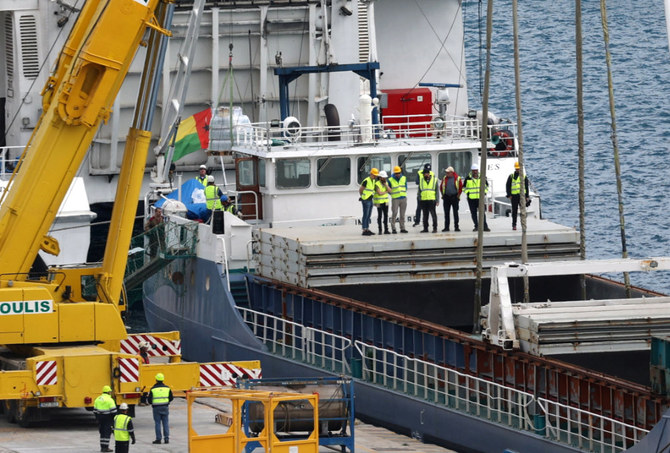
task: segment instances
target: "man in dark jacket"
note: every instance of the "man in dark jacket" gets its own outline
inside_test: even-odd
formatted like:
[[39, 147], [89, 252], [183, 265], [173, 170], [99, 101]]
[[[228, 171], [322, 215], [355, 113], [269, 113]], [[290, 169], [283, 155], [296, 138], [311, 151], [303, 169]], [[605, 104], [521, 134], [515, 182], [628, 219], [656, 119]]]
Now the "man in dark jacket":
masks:
[[[517, 220], [518, 210], [521, 199], [521, 178], [519, 172], [519, 163], [515, 162], [514, 164], [515, 172], [509, 175], [506, 184], [506, 195], [508, 199], [510, 199], [512, 207], [512, 229], [517, 230]], [[527, 206], [530, 204], [528, 179], [526, 175], [524, 175], [524, 196], [527, 201]]]
[[[152, 406], [155, 425], [156, 440], [153, 441], [153, 444], [160, 444], [163, 437], [165, 445], [169, 443], [169, 404], [173, 399], [173, 395], [170, 387], [164, 384], [164, 377], [163, 373], [159, 373], [155, 376], [156, 382], [149, 392], [148, 401]], [[161, 433], [161, 424], [162, 426], [162, 436]]]

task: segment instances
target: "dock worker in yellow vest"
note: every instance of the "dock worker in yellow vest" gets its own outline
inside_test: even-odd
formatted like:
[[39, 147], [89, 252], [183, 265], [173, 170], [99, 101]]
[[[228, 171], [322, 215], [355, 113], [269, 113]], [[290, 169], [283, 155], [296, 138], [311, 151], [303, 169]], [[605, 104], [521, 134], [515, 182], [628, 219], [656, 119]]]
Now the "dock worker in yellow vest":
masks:
[[207, 177], [207, 185], [205, 188], [204, 193], [206, 200], [207, 215], [208, 215], [206, 222], [210, 219], [213, 210], [221, 210], [222, 208], [221, 200], [220, 199], [223, 194], [221, 190], [216, 186], [214, 176], [209, 174]]
[[197, 181], [201, 184], [206, 187], [207, 185], [207, 169], [206, 165], [202, 164], [204, 165], [200, 165], [199, 170], [199, 175], [195, 177], [196, 181]]
[[393, 170], [393, 175], [387, 180], [390, 188], [392, 206], [391, 219], [392, 234], [397, 234], [395, 225], [396, 217], [399, 213], [400, 233], [409, 233], [405, 228], [405, 219], [407, 204], [407, 178], [402, 174], [402, 170], [400, 166], [395, 166]]
[[369, 226], [370, 222], [373, 205], [373, 201], [375, 190], [377, 176], [379, 175], [379, 170], [376, 168], [372, 168], [369, 176], [362, 181], [359, 187], [360, 200], [362, 204], [363, 213], [362, 220], [362, 227], [363, 231], [361, 235], [370, 236], [375, 234], [369, 230]]
[[[466, 178], [464, 182], [464, 191], [466, 194], [469, 207], [474, 226], [473, 231], [478, 231], [478, 212], [480, 193], [480, 184], [479, 165], [475, 163], [471, 167], [471, 171]], [[490, 231], [490, 230], [486, 222], [486, 216], [484, 216], [484, 231]], [[488, 183], [486, 183], [485, 192], [486, 194], [488, 191]]]
[[121, 403], [118, 408], [120, 412], [114, 418], [115, 453], [129, 453], [129, 443], [135, 444], [136, 441], [133, 427], [132, 418], [127, 414], [128, 410], [128, 405], [125, 403]]
[[[373, 203], [377, 210], [378, 218], [377, 216], [378, 230], [379, 234], [390, 234], [388, 227], [388, 204], [389, 198], [388, 196], [390, 189], [387, 182], [388, 174], [383, 170], [379, 172], [375, 185], [375, 191], [373, 197]], [[384, 228], [382, 229], [382, 223]]]
[[[170, 387], [164, 384], [164, 376], [162, 372], [155, 375], [156, 382], [149, 392], [148, 402], [152, 405], [153, 417], [155, 424], [155, 430], [156, 440], [153, 441], [153, 444], [161, 444], [161, 439], [163, 439], [165, 444], [169, 444], [169, 404], [173, 399], [173, 395]], [[162, 426], [162, 436], [161, 433], [161, 424]]]
[[102, 394], [95, 399], [94, 406], [94, 413], [99, 426], [100, 442], [100, 452], [110, 452], [114, 451], [109, 448], [114, 420], [114, 416], [116, 413], [116, 404], [114, 400], [111, 396], [112, 389], [108, 384], [102, 387]]
[[430, 213], [432, 219], [433, 233], [437, 232], [437, 219], [436, 208], [439, 204], [439, 198], [438, 181], [434, 174], [426, 168], [423, 172], [423, 176], [419, 182], [419, 186], [420, 204], [422, 209], [423, 223], [423, 228], [422, 233], [428, 233], [428, 214]]
[[[521, 201], [521, 178], [519, 170], [519, 163], [515, 162], [514, 164], [515, 172], [509, 175], [506, 184], [506, 197], [511, 200], [512, 229], [517, 230], [517, 218], [519, 205]], [[528, 179], [526, 175], [524, 175], [524, 197], [526, 201], [526, 207], [530, 204]]]

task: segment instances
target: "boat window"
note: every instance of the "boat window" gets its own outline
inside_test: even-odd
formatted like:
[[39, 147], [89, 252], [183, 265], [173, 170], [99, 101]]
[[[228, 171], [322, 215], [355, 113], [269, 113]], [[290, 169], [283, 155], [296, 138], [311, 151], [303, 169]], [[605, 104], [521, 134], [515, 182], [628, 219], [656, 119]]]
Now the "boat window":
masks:
[[323, 186], [350, 185], [351, 159], [347, 157], [342, 157], [340, 158], [323, 158], [317, 160], [317, 186]]
[[276, 188], [300, 188], [309, 187], [310, 183], [310, 163], [309, 159], [282, 159], [277, 161], [276, 166]]
[[358, 180], [359, 185], [369, 174], [372, 168], [376, 168], [380, 171], [385, 170], [389, 175], [392, 173], [391, 158], [389, 155], [376, 155], [372, 156], [359, 157], [357, 162]]
[[[405, 175], [409, 181], [416, 181], [418, 173], [421, 172], [426, 164], [432, 164], [431, 159], [431, 155], [427, 153], [423, 154], [415, 153], [416, 154], [404, 155], [400, 155], [398, 159], [398, 165], [403, 167]], [[435, 167], [431, 170], [436, 174]]]
[[439, 176], [444, 176], [444, 170], [449, 166], [453, 167], [457, 174], [463, 177], [467, 176], [470, 171], [472, 160], [472, 153], [469, 151], [463, 151], [461, 152], [446, 152], [438, 154], [438, 168], [434, 168], [434, 171], [439, 171]]
[[252, 186], [256, 185], [254, 167], [254, 161], [249, 159], [250, 160], [242, 160], [238, 161], [237, 168], [239, 185], [243, 186]]
[[265, 160], [261, 159], [258, 162], [258, 170], [259, 186], [262, 187], [266, 187], [266, 173], [265, 175], [266, 169]]

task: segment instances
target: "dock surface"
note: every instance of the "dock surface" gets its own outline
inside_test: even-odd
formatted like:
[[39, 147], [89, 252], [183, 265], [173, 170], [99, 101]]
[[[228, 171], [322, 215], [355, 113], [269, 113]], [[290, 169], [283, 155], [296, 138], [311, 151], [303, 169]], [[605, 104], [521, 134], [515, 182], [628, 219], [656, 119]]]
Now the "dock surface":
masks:
[[[56, 412], [51, 421], [38, 424], [29, 428], [22, 428], [7, 422], [5, 417], [0, 418], [0, 453], [46, 453], [50, 452], [91, 453], [100, 451], [97, 423], [92, 413], [82, 409], [63, 409]], [[188, 451], [187, 428], [187, 404], [185, 398], [175, 398], [170, 407], [170, 423], [171, 435], [169, 444], [154, 445], [154, 425], [151, 407], [136, 407], [136, 416], [133, 420], [137, 442], [130, 447], [130, 452], [155, 453], [163, 452], [184, 453]], [[453, 451], [435, 445], [423, 443], [415, 439], [378, 427], [357, 422], [356, 426], [355, 449], [357, 453], [377, 453], [392, 452], [415, 453], [448, 453]], [[216, 409], [208, 405], [195, 403], [194, 408], [194, 427], [206, 430], [225, 430], [225, 426], [214, 423]], [[335, 450], [321, 446], [320, 452], [332, 452]]]

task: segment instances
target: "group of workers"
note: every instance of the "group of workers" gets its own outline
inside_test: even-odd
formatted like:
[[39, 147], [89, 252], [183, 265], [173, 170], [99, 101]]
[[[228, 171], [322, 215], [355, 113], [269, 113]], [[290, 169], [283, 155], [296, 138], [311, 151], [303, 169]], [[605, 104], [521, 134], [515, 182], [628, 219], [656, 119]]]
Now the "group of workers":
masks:
[[237, 210], [231, 199], [221, 191], [221, 189], [216, 185], [214, 176], [210, 174], [208, 176], [206, 165], [201, 165], [199, 169], [199, 175], [194, 178], [205, 187], [204, 192], [206, 200], [206, 205], [208, 212], [210, 218], [213, 210], [221, 210], [229, 212], [235, 215], [238, 214]]
[[[98, 423], [100, 438], [100, 452], [128, 453], [130, 445], [136, 442], [132, 417], [128, 414], [129, 408], [126, 403], [122, 403], [117, 407], [109, 384], [102, 387], [102, 394], [94, 401], [94, 412]], [[149, 391], [146, 397], [152, 407], [156, 439], [151, 443], [155, 444], [169, 443], [169, 404], [173, 399], [173, 395], [169, 386], [164, 383], [164, 376], [161, 372], [155, 375], [156, 382]], [[109, 449], [112, 433], [115, 441], [115, 450]]]
[[[422, 171], [417, 174], [416, 184], [418, 185], [417, 208], [413, 226], [418, 226], [423, 218], [421, 233], [429, 233], [429, 215], [432, 222], [432, 232], [436, 234], [438, 226], [436, 209], [442, 197], [445, 222], [443, 232], [450, 231], [451, 215], [453, 211], [454, 231], [459, 232], [459, 205], [461, 194], [465, 193], [474, 226], [473, 231], [477, 231], [479, 226], [478, 211], [481, 181], [479, 171], [479, 165], [475, 163], [471, 165], [470, 173], [462, 179], [451, 166], [446, 168], [444, 177], [439, 181], [433, 172], [430, 164], [425, 164]], [[405, 226], [405, 214], [407, 207], [407, 178], [402, 173], [402, 168], [396, 165], [390, 178], [385, 171], [372, 168], [368, 177], [364, 179], [359, 187], [359, 192], [363, 210], [362, 223], [362, 235], [367, 236], [374, 235], [370, 228], [372, 209], [377, 206], [378, 234], [396, 234], [396, 219], [400, 220], [400, 233], [407, 233]], [[518, 209], [521, 198], [521, 178], [519, 172], [519, 162], [514, 162], [515, 172], [509, 175], [506, 185], [506, 194], [511, 203], [512, 229], [517, 230]], [[531, 205], [528, 197], [528, 178], [524, 176], [525, 182], [526, 206]], [[391, 198], [391, 232], [388, 227], [389, 214], [388, 210], [389, 194]], [[484, 216], [484, 231], [491, 231]], [[483, 190], [488, 194], [488, 181]]]

